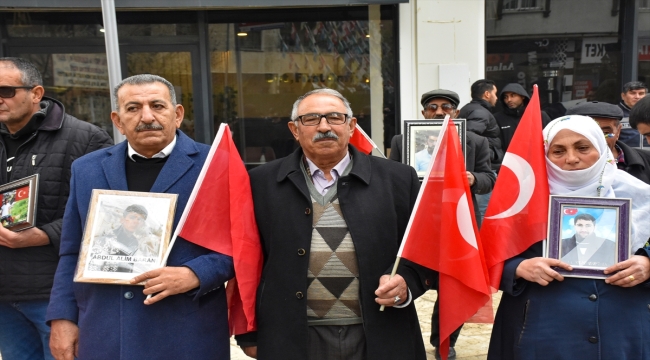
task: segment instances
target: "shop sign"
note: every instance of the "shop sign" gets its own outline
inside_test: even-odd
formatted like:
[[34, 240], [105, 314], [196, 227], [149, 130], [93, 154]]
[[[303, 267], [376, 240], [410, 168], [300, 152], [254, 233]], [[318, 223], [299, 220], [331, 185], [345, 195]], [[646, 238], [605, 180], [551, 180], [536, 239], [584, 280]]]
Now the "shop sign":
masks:
[[589, 80], [578, 80], [573, 82], [573, 98], [576, 99], [581, 99], [586, 98], [589, 93], [592, 89], [592, 82]]
[[488, 54], [486, 61], [486, 72], [507, 71], [511, 71], [515, 70], [514, 63], [511, 59], [510, 54]]
[[582, 42], [582, 53], [581, 62], [582, 64], [595, 63], [600, 63], [603, 57], [607, 56], [606, 45], [609, 44], [615, 43], [619, 40], [615, 37], [603, 37], [601, 38], [584, 38]]
[[639, 61], [650, 61], [650, 39], [639, 39], [638, 43]]
[[105, 89], [109, 88], [107, 63], [105, 54], [52, 54], [53, 58], [54, 86], [69, 87], [98, 88]]

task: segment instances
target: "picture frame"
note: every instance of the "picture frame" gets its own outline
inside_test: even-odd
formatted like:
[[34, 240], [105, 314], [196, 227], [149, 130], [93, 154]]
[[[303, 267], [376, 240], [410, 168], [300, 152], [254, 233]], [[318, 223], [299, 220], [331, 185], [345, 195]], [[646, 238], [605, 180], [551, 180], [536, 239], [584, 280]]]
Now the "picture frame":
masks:
[[[416, 169], [418, 177], [422, 180], [425, 175], [431, 160], [431, 152], [428, 157], [424, 152], [427, 150], [427, 146], [434, 146], [438, 135], [442, 129], [444, 119], [428, 119], [424, 120], [404, 120], [403, 139], [402, 150], [402, 162]], [[452, 119], [458, 131], [459, 136], [463, 153], [466, 153], [466, 119]], [[435, 141], [429, 141], [436, 137]]]
[[39, 174], [35, 174], [30, 176], [13, 181], [0, 186], [0, 193], [2, 196], [2, 200], [0, 218], [0, 223], [6, 228], [12, 231], [16, 232], [28, 229], [35, 226], [38, 194]]
[[630, 223], [631, 199], [619, 198], [578, 197], [551, 195], [549, 203], [549, 218], [548, 235], [545, 246], [545, 257], [558, 259], [572, 266], [573, 271], [569, 271], [559, 268], [554, 269], [564, 276], [571, 277], [604, 279], [611, 275], [604, 275], [603, 270], [608, 267], [629, 258], [630, 244]]
[[169, 245], [178, 195], [171, 194], [107, 190], [95, 189], [92, 193], [88, 214], [74, 278], [74, 282], [83, 282], [113, 284], [130, 284], [129, 280], [140, 274], [163, 266], [162, 261]]

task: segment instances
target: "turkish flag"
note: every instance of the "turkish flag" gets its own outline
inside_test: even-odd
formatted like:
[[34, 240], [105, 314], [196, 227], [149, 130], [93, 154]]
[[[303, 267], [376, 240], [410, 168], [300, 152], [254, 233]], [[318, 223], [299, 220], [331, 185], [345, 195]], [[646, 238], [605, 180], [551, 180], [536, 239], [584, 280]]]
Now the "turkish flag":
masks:
[[490, 283], [494, 290], [498, 289], [503, 269], [504, 261], [523, 252], [533, 244], [547, 237], [549, 191], [542, 131], [542, 120], [537, 86], [534, 86], [533, 94], [516, 130], [504, 158], [481, 228], [481, 237], [484, 245], [486, 261], [490, 276]]
[[17, 201], [28, 198], [29, 196], [29, 185], [16, 189], [16, 191], [14, 201]]
[[233, 257], [235, 277], [229, 281], [226, 290], [228, 299], [230, 335], [245, 333], [256, 330], [255, 313], [256, 290], [260, 280], [262, 265], [262, 254], [259, 234], [255, 219], [249, 178], [243, 162], [233, 142], [229, 127], [222, 123], [208, 156], [179, 222], [176, 232], [184, 239], [214, 251]]
[[[398, 256], [439, 272], [439, 283], [441, 356], [446, 359], [449, 347], [449, 335], [492, 299], [488, 283], [488, 274], [483, 255], [471, 198], [459, 137], [453, 121], [447, 120], [433, 154], [433, 159], [412, 213]], [[488, 317], [491, 323], [492, 317], [491, 311]]]
[[357, 123], [354, 132], [349, 141], [353, 145], [360, 151], [366, 154], [370, 154], [373, 149], [377, 148], [376, 144], [372, 140], [362, 129]]

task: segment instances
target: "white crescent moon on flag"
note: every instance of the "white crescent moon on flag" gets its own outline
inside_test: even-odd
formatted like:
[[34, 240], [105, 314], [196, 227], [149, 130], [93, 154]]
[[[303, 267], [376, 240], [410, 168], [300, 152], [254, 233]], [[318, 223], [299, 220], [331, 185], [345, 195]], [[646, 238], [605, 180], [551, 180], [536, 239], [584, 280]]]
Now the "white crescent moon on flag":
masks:
[[19, 191], [17, 195], [17, 197], [22, 197], [25, 195], [23, 195], [25, 191], [24, 189], [23, 189]]
[[467, 196], [464, 191], [457, 204], [456, 212], [457, 224], [461, 235], [466, 242], [473, 247], [478, 250], [477, 242], [472, 221], [473, 214], [471, 213], [469, 208]]
[[512, 153], [507, 153], [501, 165], [508, 167], [515, 175], [518, 181], [519, 189], [519, 196], [510, 208], [496, 215], [486, 217], [486, 219], [500, 219], [509, 217], [517, 214], [526, 207], [533, 194], [535, 185], [535, 179], [533, 170], [529, 163], [521, 157]]

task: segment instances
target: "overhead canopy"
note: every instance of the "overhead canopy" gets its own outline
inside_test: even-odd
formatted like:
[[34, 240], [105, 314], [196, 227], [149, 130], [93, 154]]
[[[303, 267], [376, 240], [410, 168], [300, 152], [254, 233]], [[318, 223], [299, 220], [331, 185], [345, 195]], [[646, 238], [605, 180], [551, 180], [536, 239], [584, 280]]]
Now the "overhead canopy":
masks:
[[[333, 6], [345, 6], [356, 5], [408, 3], [408, 0], [185, 0], [181, 1], [175, 0], [115, 0], [115, 6], [117, 10], [126, 9], [206, 9], [261, 7], [267, 8], [280, 6], [287, 7]], [[0, 10], [14, 10], [38, 8], [39, 9], [101, 9], [101, 5], [100, 1], [79, 0], [2, 0], [0, 4]]]

